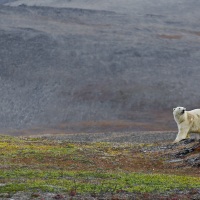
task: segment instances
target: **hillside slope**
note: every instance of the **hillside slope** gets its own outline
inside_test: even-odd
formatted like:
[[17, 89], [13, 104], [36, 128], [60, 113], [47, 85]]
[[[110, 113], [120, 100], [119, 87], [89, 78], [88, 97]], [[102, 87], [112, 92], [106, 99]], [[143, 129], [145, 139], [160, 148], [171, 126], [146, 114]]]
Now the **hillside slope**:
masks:
[[197, 82], [199, 75], [200, 52], [199, 48], [200, 38], [200, 31], [198, 27], [200, 15], [198, 1], [170, 1], [166, 3], [162, 0], [158, 4], [156, 0], [145, 1], [131, 0], [122, 1], [93, 1], [89, 0], [81, 1], [53, 1], [47, 0], [43, 1], [29, 0], [12, 1], [0, 0], [0, 7], [0, 94], [1, 98], [0, 105], [0, 129], [32, 128], [39, 126], [48, 126], [74, 122], [110, 120], [128, 120], [135, 122], [150, 122], [149, 131], [156, 128], [160, 131], [164, 125], [167, 130], [176, 128], [171, 115], [172, 107], [179, 105], [185, 106], [189, 109], [199, 107], [199, 82]]

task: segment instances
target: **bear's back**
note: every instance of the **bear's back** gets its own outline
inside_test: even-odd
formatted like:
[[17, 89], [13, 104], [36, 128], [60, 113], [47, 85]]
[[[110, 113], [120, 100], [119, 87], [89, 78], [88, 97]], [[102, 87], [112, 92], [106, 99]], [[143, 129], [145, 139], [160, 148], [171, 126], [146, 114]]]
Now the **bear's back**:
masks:
[[200, 115], [200, 109], [195, 109], [187, 112], [191, 114], [198, 115], [196, 114]]

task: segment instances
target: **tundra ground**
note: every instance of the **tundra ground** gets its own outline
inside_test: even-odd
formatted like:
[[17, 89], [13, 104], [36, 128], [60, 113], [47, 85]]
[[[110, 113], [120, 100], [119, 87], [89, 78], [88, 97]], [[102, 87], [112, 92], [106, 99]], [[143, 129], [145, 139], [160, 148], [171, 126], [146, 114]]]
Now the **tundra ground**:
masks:
[[133, 143], [125, 142], [121, 143], [113, 142], [73, 142], [66, 139], [56, 139], [50, 136], [37, 137], [13, 137], [1, 135], [0, 140], [0, 145], [1, 153], [0, 158], [1, 162], [0, 175], [0, 191], [1, 199], [8, 199], [10, 198], [19, 199], [97, 199], [183, 199], [200, 198], [200, 161], [199, 154], [200, 146], [199, 142], [192, 139], [183, 141], [178, 144], [172, 144], [171, 141], [151, 143]]

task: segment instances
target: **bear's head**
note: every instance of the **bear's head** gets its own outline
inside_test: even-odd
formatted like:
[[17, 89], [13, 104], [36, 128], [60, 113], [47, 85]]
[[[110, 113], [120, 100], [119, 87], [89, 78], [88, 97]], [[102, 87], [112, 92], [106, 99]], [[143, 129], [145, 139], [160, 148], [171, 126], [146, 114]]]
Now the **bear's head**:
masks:
[[181, 115], [185, 113], [186, 109], [187, 108], [181, 107], [175, 107], [177, 108], [173, 108], [173, 114], [176, 115]]

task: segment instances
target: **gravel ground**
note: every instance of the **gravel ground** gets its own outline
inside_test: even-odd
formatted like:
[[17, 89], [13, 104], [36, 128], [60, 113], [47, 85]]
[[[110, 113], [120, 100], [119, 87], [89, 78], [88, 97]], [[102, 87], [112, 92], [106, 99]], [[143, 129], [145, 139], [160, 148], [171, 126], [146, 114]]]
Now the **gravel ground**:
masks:
[[119, 133], [121, 132], [101, 133], [78, 133], [74, 134], [58, 135], [45, 135], [40, 137], [45, 138], [56, 140], [66, 140], [74, 142], [121, 142], [140, 143], [149, 143], [161, 141], [173, 141], [175, 138], [177, 133], [175, 132], [152, 132], [148, 131], [150, 132], [127, 132]]
[[64, 193], [57, 194], [55, 193], [51, 193], [45, 192], [47, 193], [41, 192], [36, 193], [26, 192], [27, 193], [22, 192], [18, 192], [11, 197], [10, 195], [6, 194], [2, 194], [2, 199], [0, 196], [0, 200], [28, 200], [32, 199], [39, 200], [53, 200], [57, 199], [66, 200], [141, 200], [139, 199], [148, 200], [182, 200], [180, 199], [188, 200], [192, 199], [196, 200], [200, 199], [200, 190], [198, 189], [190, 189], [192, 190], [182, 191], [175, 191], [170, 193], [160, 194], [146, 193], [142, 194], [138, 193], [129, 193], [125, 192], [114, 194], [108, 193], [96, 195], [87, 194], [81, 195], [77, 194], [76, 196], [72, 196], [68, 194]]

